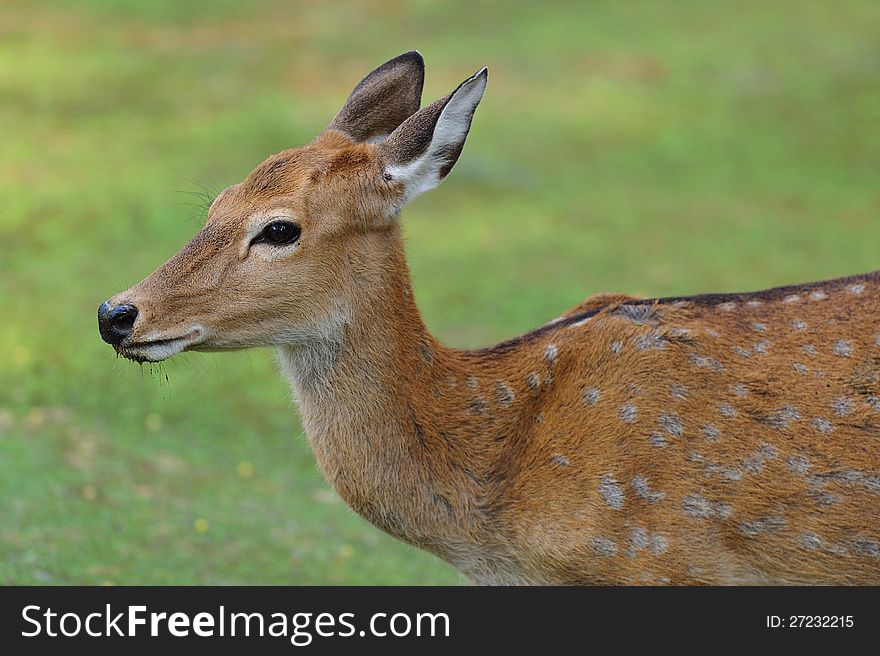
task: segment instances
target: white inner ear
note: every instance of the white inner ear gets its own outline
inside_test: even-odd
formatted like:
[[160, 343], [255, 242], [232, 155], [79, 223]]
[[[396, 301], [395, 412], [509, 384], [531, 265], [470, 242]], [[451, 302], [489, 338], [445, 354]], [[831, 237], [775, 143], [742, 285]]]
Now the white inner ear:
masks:
[[457, 151], [466, 137], [470, 127], [470, 120], [485, 90], [487, 77], [481, 71], [463, 84], [454, 94], [441, 112], [435, 127], [430, 144], [421, 156], [405, 164], [390, 165], [386, 167], [385, 173], [394, 179], [403, 182], [405, 191], [400, 206], [404, 204], [416, 196], [437, 186], [441, 180], [441, 170], [454, 159], [453, 153]]

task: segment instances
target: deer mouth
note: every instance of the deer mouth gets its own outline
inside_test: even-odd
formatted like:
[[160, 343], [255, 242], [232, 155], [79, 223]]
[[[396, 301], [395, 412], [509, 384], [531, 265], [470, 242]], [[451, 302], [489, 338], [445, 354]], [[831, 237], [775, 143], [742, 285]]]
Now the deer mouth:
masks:
[[206, 331], [203, 327], [199, 326], [192, 329], [184, 335], [179, 337], [144, 339], [131, 341], [125, 340], [116, 347], [117, 352], [128, 359], [137, 362], [160, 362], [201, 343], [207, 339]]

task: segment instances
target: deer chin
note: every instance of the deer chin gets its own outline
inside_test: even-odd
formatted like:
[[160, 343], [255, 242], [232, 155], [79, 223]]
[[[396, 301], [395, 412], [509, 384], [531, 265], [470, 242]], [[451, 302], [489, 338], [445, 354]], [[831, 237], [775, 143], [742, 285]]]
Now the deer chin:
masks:
[[207, 331], [202, 325], [192, 327], [185, 335], [178, 337], [163, 337], [156, 335], [148, 335], [142, 339], [130, 342], [126, 340], [117, 347], [117, 352], [128, 359], [137, 362], [160, 362], [186, 350], [197, 346], [205, 342], [207, 338]]

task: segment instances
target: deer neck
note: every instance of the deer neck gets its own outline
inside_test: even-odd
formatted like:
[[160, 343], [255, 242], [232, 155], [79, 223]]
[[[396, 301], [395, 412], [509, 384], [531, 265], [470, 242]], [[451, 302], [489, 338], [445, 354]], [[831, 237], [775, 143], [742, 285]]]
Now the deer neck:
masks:
[[337, 311], [316, 339], [279, 347], [279, 360], [299, 405], [305, 432], [323, 474], [344, 500], [360, 514], [390, 534], [444, 556], [449, 544], [460, 544], [476, 525], [477, 480], [469, 468], [480, 448], [477, 437], [454, 413], [442, 411], [450, 403], [465, 408], [465, 400], [456, 401], [457, 394], [464, 394], [464, 383], [450, 388], [448, 380], [465, 378], [458, 352], [445, 348], [427, 332], [414, 300], [400, 239], [394, 239], [384, 261], [362, 275], [372, 283], [360, 291], [358, 305]]

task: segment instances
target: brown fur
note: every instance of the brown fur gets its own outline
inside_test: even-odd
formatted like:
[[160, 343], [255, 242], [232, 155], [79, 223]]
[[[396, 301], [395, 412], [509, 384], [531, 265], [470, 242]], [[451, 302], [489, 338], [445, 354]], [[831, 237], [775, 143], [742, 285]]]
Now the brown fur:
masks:
[[[877, 274], [754, 294], [647, 300], [618, 295], [598, 295], [534, 332], [492, 348], [464, 352], [442, 346], [425, 328], [413, 298], [398, 222], [386, 218], [402, 193], [398, 183], [382, 177], [383, 145], [359, 143], [331, 128], [309, 145], [273, 156], [215, 201], [204, 229], [176, 256], [141, 283], [111, 300], [136, 304], [141, 312], [133, 334], [119, 346], [121, 353], [136, 354], [139, 340], [175, 337], [197, 323], [207, 331], [198, 351], [275, 345], [298, 402], [311, 447], [327, 480], [356, 512], [394, 536], [435, 553], [480, 583], [720, 583], [880, 583], [880, 278]], [[301, 244], [280, 256], [266, 246], [247, 246], [254, 218], [282, 213], [302, 226]]]

